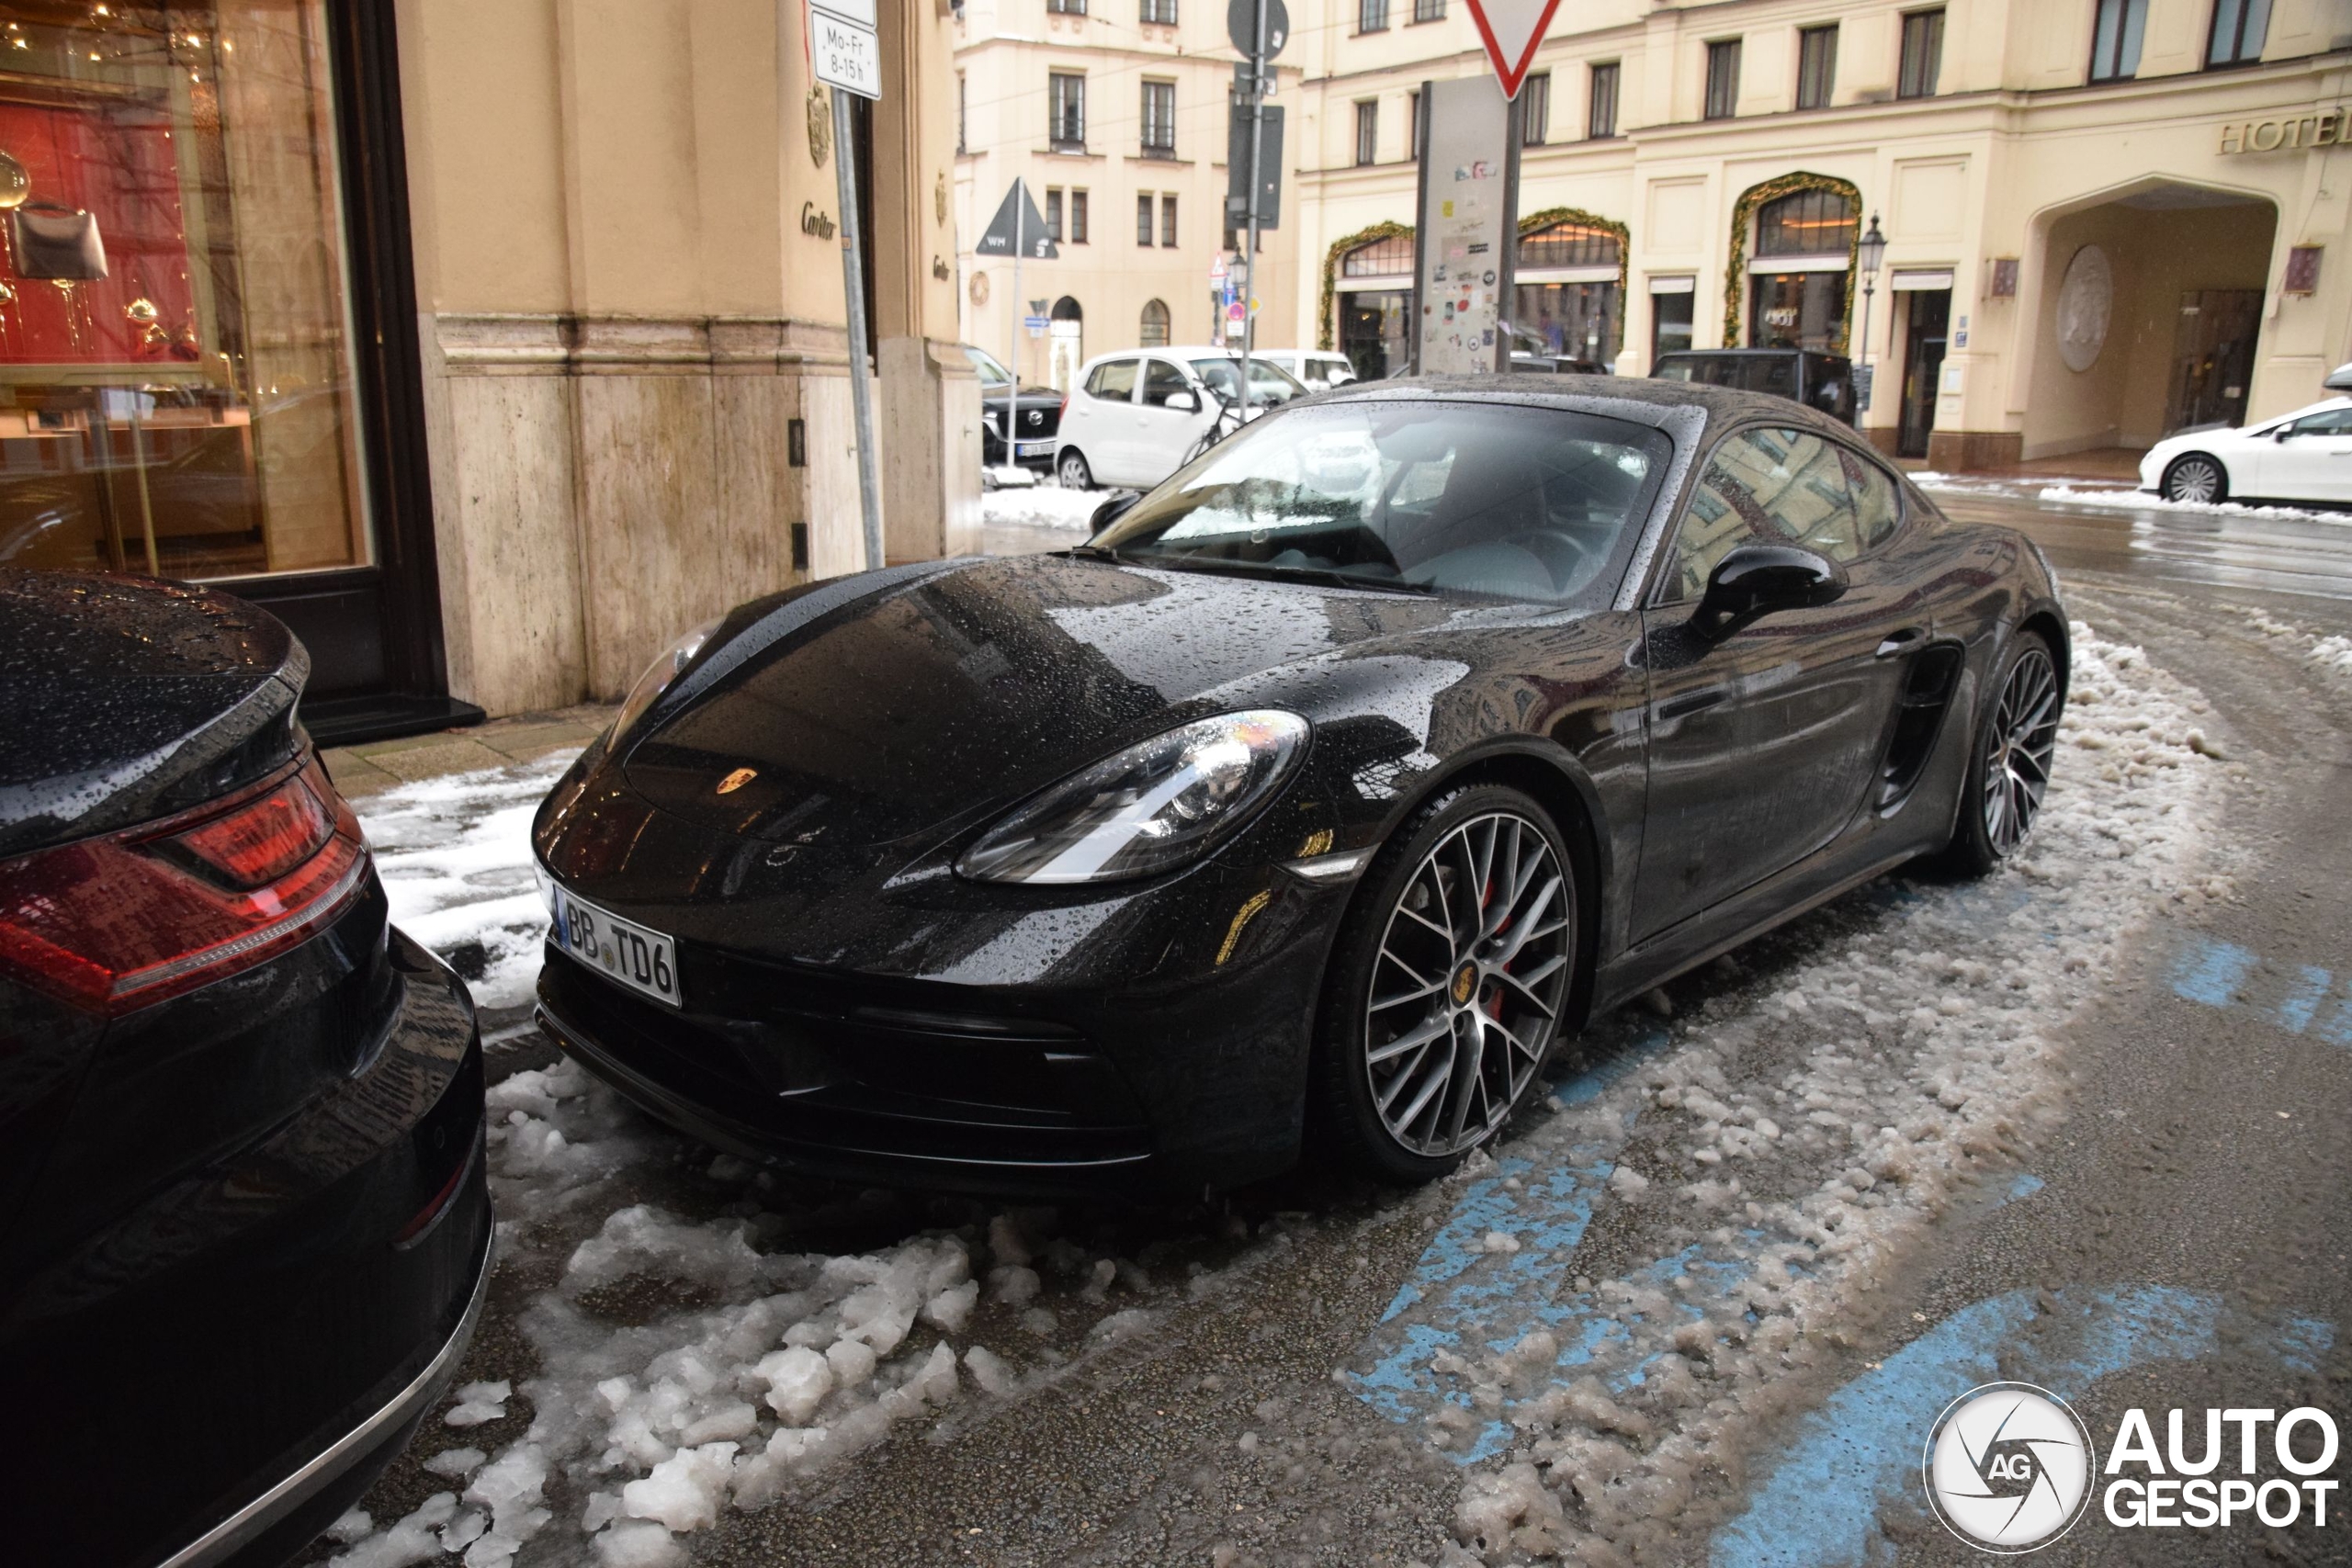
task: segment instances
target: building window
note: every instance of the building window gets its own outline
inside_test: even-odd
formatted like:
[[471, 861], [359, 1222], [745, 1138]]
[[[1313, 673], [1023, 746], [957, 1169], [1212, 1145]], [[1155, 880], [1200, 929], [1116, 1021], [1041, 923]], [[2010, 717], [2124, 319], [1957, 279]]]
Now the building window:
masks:
[[967, 130], [967, 81], [965, 73], [958, 72], [956, 78], [957, 98], [957, 152], [961, 154], [968, 151]]
[[[198, 580], [369, 566], [374, 557], [356, 352], [361, 331], [347, 283], [335, 108], [328, 85], [329, 7], [321, 0], [220, 8], [234, 33], [163, 34], [163, 17], [186, 27], [198, 13], [156, 7], [18, 6], [0, 130], [32, 198], [0, 272], [10, 287], [0, 345], [0, 556], [10, 567], [134, 572]], [[23, 243], [37, 218], [45, 238], [37, 252]]]
[[1521, 236], [1515, 250], [1516, 265], [1521, 269], [1578, 267], [1616, 267], [1621, 260], [1622, 245], [1614, 231], [1574, 221], [1560, 221]]
[[1170, 312], [1164, 301], [1155, 299], [1147, 302], [1141, 310], [1138, 337], [1140, 348], [1166, 347], [1170, 342]]
[[1819, 109], [1829, 107], [1834, 92], [1838, 28], [1834, 25], [1801, 29], [1799, 72], [1795, 107], [1801, 110]]
[[1087, 0], [1047, 0], [1047, 10], [1053, 13], [1080, 16], [1087, 15]]
[[1758, 213], [1755, 256], [1760, 258], [1846, 254], [1855, 243], [1857, 224], [1854, 204], [1842, 194], [1819, 189], [1801, 191], [1766, 204]]
[[1140, 19], [1143, 23], [1173, 26], [1179, 21], [1177, 0], [1141, 0]]
[[1055, 73], [1050, 77], [1050, 119], [1049, 137], [1055, 151], [1084, 151], [1086, 137], [1085, 116], [1085, 77], [1080, 74]]
[[1388, 28], [1388, 0], [1359, 0], [1359, 33], [1385, 30]]
[[1592, 65], [1590, 72], [1588, 136], [1591, 139], [1611, 139], [1616, 136], [1620, 74], [1620, 65], [1616, 62]]
[[1408, 130], [1405, 155], [1408, 162], [1417, 160], [1419, 152], [1420, 106], [1420, 94], [1417, 91], [1408, 93]]
[[1446, 14], [1445, 0], [1414, 0], [1413, 19], [1417, 24], [1442, 20]]
[[1692, 344], [1695, 297], [1694, 279], [1672, 279], [1679, 288], [1676, 292], [1652, 292], [1652, 329], [1651, 359], [1654, 367], [1660, 355], [1690, 349]]
[[1707, 46], [1705, 92], [1703, 114], [1706, 119], [1729, 118], [1736, 115], [1738, 96], [1742, 45], [1740, 39], [1712, 40]]
[[1141, 248], [1154, 245], [1154, 197], [1150, 192], [1138, 194], [1136, 210], [1136, 243]]
[[1543, 145], [1548, 138], [1549, 102], [1551, 81], [1550, 73], [1530, 73], [1521, 88], [1522, 116], [1522, 141], [1524, 145]]
[[1083, 189], [1072, 189], [1069, 194], [1069, 241], [1075, 245], [1088, 243], [1088, 192]]
[[1147, 81], [1141, 84], [1141, 148], [1146, 156], [1174, 156], [1176, 142], [1174, 123], [1176, 90], [1174, 83]]
[[1064, 193], [1061, 187], [1048, 187], [1046, 194], [1045, 217], [1048, 237], [1058, 243], [1063, 238], [1063, 204]]
[[2209, 68], [2259, 62], [2266, 41], [2271, 0], [2217, 0], [2207, 58]]
[[1939, 84], [1945, 17], [1943, 9], [1908, 13], [1904, 16], [1897, 93], [1900, 98], [1917, 98], [1934, 96]]
[[1173, 194], [1164, 194], [1161, 197], [1161, 222], [1160, 243], [1164, 248], [1175, 248], [1178, 243], [1178, 197]]
[[2148, 0], [2097, 0], [2093, 54], [2088, 76], [2091, 82], [2127, 80], [2135, 76], [2142, 51]]
[[1360, 167], [1376, 163], [1378, 130], [1378, 105], [1376, 100], [1364, 100], [1355, 104], [1355, 137], [1354, 164]]

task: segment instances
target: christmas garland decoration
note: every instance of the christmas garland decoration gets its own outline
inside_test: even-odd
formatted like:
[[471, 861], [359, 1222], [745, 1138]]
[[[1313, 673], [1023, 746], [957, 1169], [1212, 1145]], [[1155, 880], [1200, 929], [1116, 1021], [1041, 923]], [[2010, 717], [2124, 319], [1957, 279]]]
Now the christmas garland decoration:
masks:
[[1856, 242], [1849, 245], [1847, 310], [1837, 325], [1831, 351], [1841, 355], [1847, 352], [1856, 285], [1857, 249], [1862, 207], [1858, 186], [1842, 178], [1798, 171], [1768, 180], [1748, 188], [1738, 197], [1734, 209], [1726, 275], [1723, 347], [1741, 347], [1742, 302], [1747, 272], [1750, 226], [1758, 208], [1784, 197], [1806, 191], [1821, 191], [1842, 196], [1851, 203], [1856, 220]]

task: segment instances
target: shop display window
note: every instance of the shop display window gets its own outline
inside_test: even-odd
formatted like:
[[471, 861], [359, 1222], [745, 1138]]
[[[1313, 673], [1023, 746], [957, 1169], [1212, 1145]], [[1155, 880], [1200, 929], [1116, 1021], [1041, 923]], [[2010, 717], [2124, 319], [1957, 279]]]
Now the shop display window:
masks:
[[215, 0], [167, 6], [0, 3], [0, 561], [21, 567], [117, 570], [201, 580], [370, 565], [372, 547], [356, 412], [352, 321], [322, 0]]

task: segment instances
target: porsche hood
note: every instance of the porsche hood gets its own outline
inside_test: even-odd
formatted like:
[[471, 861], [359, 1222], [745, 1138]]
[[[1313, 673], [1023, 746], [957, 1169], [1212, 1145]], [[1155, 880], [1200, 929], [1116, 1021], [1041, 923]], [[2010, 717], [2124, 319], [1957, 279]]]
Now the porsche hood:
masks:
[[1219, 687], [1366, 640], [1430, 629], [1447, 618], [1443, 605], [1422, 599], [1040, 555], [874, 573], [794, 595], [743, 621], [683, 680], [675, 701], [658, 705], [620, 761], [630, 787], [660, 810], [740, 836], [840, 847], [893, 841], [987, 815], [1100, 755], [1220, 706]]

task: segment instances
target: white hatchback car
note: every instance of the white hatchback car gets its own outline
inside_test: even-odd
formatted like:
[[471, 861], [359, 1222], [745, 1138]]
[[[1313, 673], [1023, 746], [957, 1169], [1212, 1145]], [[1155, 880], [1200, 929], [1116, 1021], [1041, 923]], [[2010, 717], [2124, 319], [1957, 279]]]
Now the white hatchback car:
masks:
[[1100, 485], [1147, 490], [1160, 483], [1204, 446], [1221, 419], [1229, 423], [1306, 393], [1305, 386], [1280, 367], [1261, 358], [1251, 362], [1250, 410], [1238, 411], [1239, 355], [1217, 348], [1178, 348], [1125, 351], [1099, 356], [1080, 367], [1077, 387], [1065, 402], [1057, 439], [1055, 472], [1065, 489], [1086, 489]]
[[2240, 497], [2352, 504], [2352, 398], [2335, 397], [2261, 423], [2236, 429], [2210, 429], [2181, 433], [2159, 442], [2146, 452], [2140, 465], [2141, 488], [2175, 502], [2202, 504]]

